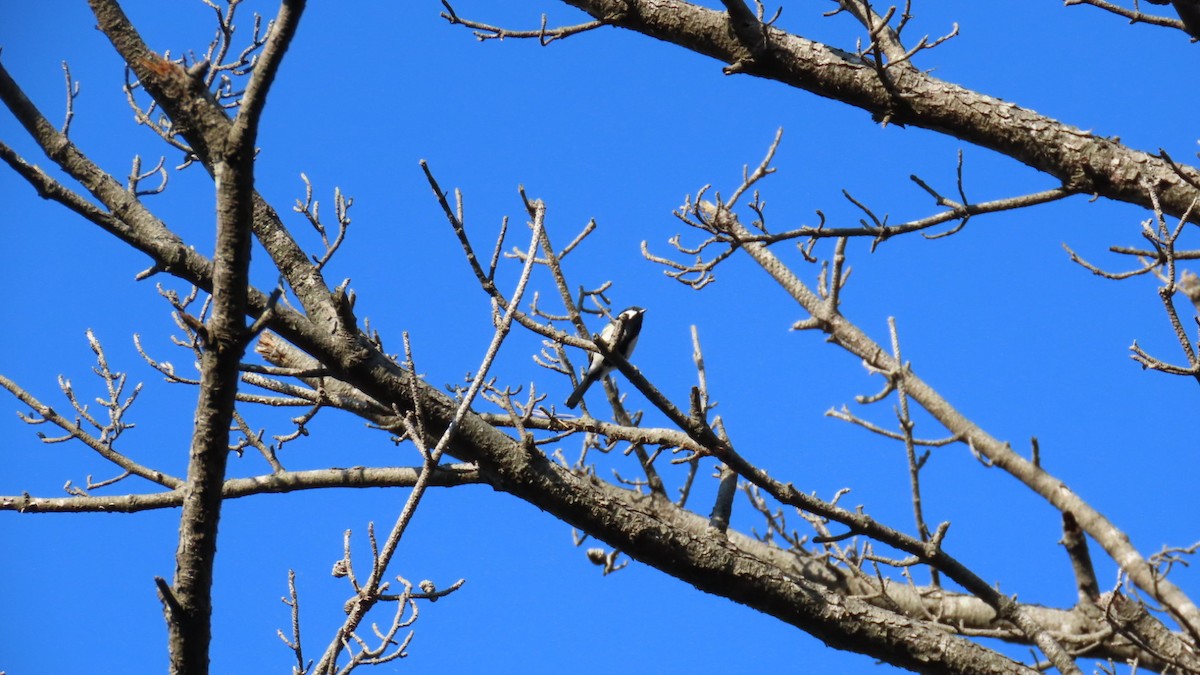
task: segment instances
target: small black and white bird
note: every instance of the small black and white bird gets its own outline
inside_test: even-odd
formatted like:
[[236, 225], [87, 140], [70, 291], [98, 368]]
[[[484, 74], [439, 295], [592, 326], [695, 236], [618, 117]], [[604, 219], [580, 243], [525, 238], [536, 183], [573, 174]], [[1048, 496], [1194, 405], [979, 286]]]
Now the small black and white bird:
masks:
[[[621, 311], [603, 330], [594, 340], [611, 352], [619, 354], [627, 360], [631, 356], [641, 331], [645, 309], [634, 306]], [[566, 406], [573, 409], [577, 406], [590, 386], [613, 370], [613, 365], [597, 352], [590, 352], [586, 371], [579, 384], [566, 401]]]

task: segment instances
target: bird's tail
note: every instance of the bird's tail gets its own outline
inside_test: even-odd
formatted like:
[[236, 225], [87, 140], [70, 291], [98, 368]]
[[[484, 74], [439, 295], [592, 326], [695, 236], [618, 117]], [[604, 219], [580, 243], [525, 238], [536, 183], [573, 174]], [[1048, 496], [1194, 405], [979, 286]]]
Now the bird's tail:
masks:
[[588, 388], [593, 384], [596, 378], [593, 373], [587, 373], [581, 380], [579, 384], [567, 399], [565, 404], [568, 408], [573, 409], [577, 407]]

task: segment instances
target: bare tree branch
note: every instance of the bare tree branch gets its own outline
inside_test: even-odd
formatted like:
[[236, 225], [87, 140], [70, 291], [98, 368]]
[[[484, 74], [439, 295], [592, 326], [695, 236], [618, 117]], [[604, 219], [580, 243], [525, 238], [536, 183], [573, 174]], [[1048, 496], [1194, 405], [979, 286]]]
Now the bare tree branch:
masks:
[[[1149, 199], [1142, 187], [1143, 181], [1157, 187], [1165, 214], [1181, 216], [1200, 192], [1176, 173], [1164, 158], [1128, 148], [1114, 139], [1097, 136], [1004, 101], [960, 87], [915, 69], [894, 73], [886, 84], [877, 71], [860, 57], [770, 26], [765, 28], [765, 56], [745, 65], [739, 72], [778, 81], [888, 117], [892, 123], [932, 129], [994, 150], [1055, 177], [1071, 189], [1149, 207]], [[562, 0], [596, 18], [680, 46], [730, 64], [738, 63], [746, 49], [727, 28], [726, 13], [685, 2], [664, 4], [646, 0]], [[1188, 175], [1198, 175], [1195, 169], [1187, 168]]]
[[[226, 479], [222, 487], [222, 499], [227, 500], [262, 494], [279, 494], [297, 491], [336, 488], [413, 487], [423, 470], [417, 467], [355, 467], [280, 472], [245, 478]], [[35, 497], [28, 495], [0, 496], [0, 511], [17, 511], [23, 513], [65, 513], [84, 512], [129, 513], [166, 508], [177, 508], [183, 504], [185, 488], [181, 486], [171, 491], [145, 494], [103, 495], [56, 498]], [[451, 487], [484, 482], [474, 465], [448, 464], [434, 467], [427, 482], [430, 487]]]

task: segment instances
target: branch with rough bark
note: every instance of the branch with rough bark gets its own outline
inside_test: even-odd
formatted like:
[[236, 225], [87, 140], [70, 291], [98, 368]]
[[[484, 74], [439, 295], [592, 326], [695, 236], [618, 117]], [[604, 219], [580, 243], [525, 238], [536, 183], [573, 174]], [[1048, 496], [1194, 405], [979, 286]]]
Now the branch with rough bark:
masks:
[[916, 126], [943, 133], [995, 151], [1056, 178], [1067, 189], [1148, 207], [1152, 206], [1143, 186], [1144, 181], [1158, 189], [1164, 213], [1180, 217], [1200, 194], [1196, 186], [1200, 170], [1175, 164], [1162, 156], [1127, 147], [1115, 139], [1101, 137], [1005, 101], [946, 82], [916, 68], [889, 69], [888, 79], [862, 57], [769, 25], [763, 25], [764, 40], [752, 52], [729, 27], [728, 14], [686, 2], [657, 0], [562, 0], [603, 22], [668, 42], [728, 64], [740, 64], [737, 73], [773, 80], [854, 106], [895, 124]]

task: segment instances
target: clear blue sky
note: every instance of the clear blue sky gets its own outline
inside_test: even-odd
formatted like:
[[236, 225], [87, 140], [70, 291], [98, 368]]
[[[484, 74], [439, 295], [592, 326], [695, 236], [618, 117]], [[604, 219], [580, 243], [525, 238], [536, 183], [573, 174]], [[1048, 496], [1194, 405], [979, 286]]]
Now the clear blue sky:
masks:
[[[355, 198], [350, 239], [326, 273], [333, 283], [351, 276], [359, 308], [395, 352], [409, 330], [419, 367], [433, 384], [453, 383], [478, 364], [489, 334], [489, 311], [417, 166], [425, 158], [445, 188], [462, 187], [473, 241], [487, 251], [502, 215], [523, 222], [517, 186], [548, 202], [550, 234], [561, 247], [592, 217], [600, 230], [568, 260], [574, 284], [614, 280], [613, 303], [649, 308], [635, 364], [678, 401], [693, 382], [689, 325], [699, 328], [713, 394], [739, 452], [780, 477], [826, 498], [845, 485], [855, 489], [844, 501], [911, 532], [904, 450], [822, 415], [880, 387], [855, 360], [813, 335], [788, 332], [801, 311], [746, 260], [732, 259], [703, 293], [685, 290], [639, 256], [640, 241], [666, 255], [668, 238], [684, 227], [670, 212], [707, 182], [728, 194], [783, 126], [777, 173], [761, 185], [775, 229], [815, 223], [818, 208], [836, 225], [854, 224], [861, 215], [839, 193], [843, 188], [897, 222], [934, 213], [932, 202], [907, 177], [914, 172], [951, 195], [957, 151], [964, 151], [967, 195], [981, 201], [1054, 187], [1053, 180], [990, 152], [921, 129], [881, 128], [862, 111], [770, 82], [722, 75], [719, 63], [634, 34], [606, 28], [543, 48], [528, 41], [480, 42], [438, 17], [440, 3], [311, 2], [267, 104], [257, 176], [259, 190], [285, 215], [309, 178], [330, 211], [334, 185]], [[844, 311], [880, 342], [893, 315], [914, 369], [989, 432], [1027, 453], [1030, 435], [1040, 437], [1045, 465], [1127, 531], [1144, 553], [1196, 541], [1195, 382], [1143, 371], [1127, 357], [1133, 339], [1158, 356], [1180, 359], [1150, 278], [1114, 284], [1070, 264], [1061, 242], [1103, 263], [1108, 245], [1138, 245], [1143, 210], [1077, 198], [1039, 209], [979, 218], [948, 239], [900, 238], [870, 253], [866, 242], [852, 242]], [[423, 607], [409, 658], [381, 672], [699, 672], [786, 667], [822, 672], [880, 671], [865, 657], [831, 651], [797, 630], [636, 564], [606, 579], [572, 546], [569, 527], [513, 499], [479, 486], [431, 493], [393, 568], [413, 581], [468, 582], [454, 597]], [[86, 400], [102, 393], [83, 332], [90, 327], [105, 344], [111, 365], [146, 383], [122, 448], [143, 462], [183, 472], [195, 391], [164, 383], [140, 361], [130, 336], [137, 332], [151, 353], [185, 370], [191, 359], [168, 341], [174, 328], [152, 282], [133, 282], [147, 259], [35, 193], [5, 169], [0, 172], [0, 219], [6, 255], [0, 270], [0, 372], [65, 412], [55, 378], [63, 373]], [[911, 36], [944, 34], [956, 20], [962, 35], [916, 61], [936, 75], [1151, 152], [1164, 147], [1179, 161], [1195, 162], [1197, 92], [1180, 73], [1199, 54], [1183, 35], [1049, 0], [1021, 3], [1018, 12], [989, 3], [938, 3], [918, 2]], [[172, 576], [177, 510], [128, 515], [0, 515], [0, 670], [15, 674], [161, 672], [166, 668], [165, 627], [151, 578]], [[253, 497], [225, 505], [217, 570], [213, 672], [284, 672], [292, 662], [274, 632], [287, 626], [286, 571], [296, 568], [309, 656], [318, 657], [350, 591], [329, 574], [349, 527], [361, 548], [369, 520], [388, 528], [407, 492], [368, 490]], [[149, 131], [135, 126], [120, 89], [122, 66], [81, 0], [0, 6], [0, 59], [52, 121], [63, 116], [62, 60], [82, 86], [71, 135], [86, 153], [117, 177], [126, 176], [134, 151], [154, 162], [165, 149]], [[981, 575], [1028, 602], [1069, 607], [1075, 596], [1054, 510], [955, 446], [936, 452], [924, 476], [928, 519], [953, 521], [947, 548]], [[108, 478], [114, 471], [79, 444], [43, 445], [14, 414], [0, 414], [0, 494], [61, 495], [64, 482]], [[416, 463], [415, 456], [349, 418], [326, 411], [282, 457], [289, 468]], [[198, 1], [130, 2], [125, 7], [153, 49], [200, 52], [211, 36], [211, 11]], [[203, 172], [192, 167], [147, 203], [201, 251], [211, 251], [213, 200]], [[584, 20], [559, 2], [463, 2], [454, 5], [462, 16], [519, 29]], [[827, 3], [788, 3], [779, 26], [852, 50], [859, 29], [848, 16], [821, 18]], [[565, 399], [568, 383], [532, 364], [539, 341], [519, 334], [505, 347], [496, 374], [515, 386], [531, 381]], [[8, 113], [0, 113], [0, 137], [42, 166], [49, 166]], [[253, 425], [286, 434], [286, 416], [249, 410]], [[267, 471], [250, 454], [230, 465], [236, 476]], [[894, 420], [889, 403], [856, 411], [884, 425]], [[274, 15], [274, 4], [252, 1], [240, 10], [247, 34], [252, 10]], [[713, 484], [704, 473], [695, 508], [707, 514]], [[1115, 569], [1095, 550], [1103, 586], [1115, 583]], [[742, 530], [758, 525], [740, 500], [734, 517]], [[275, 283], [260, 251], [255, 282]], [[1200, 591], [1194, 571], [1173, 578], [1187, 590]], [[918, 436], [941, 434], [923, 417]], [[22, 408], [17, 401], [0, 399], [0, 411]], [[556, 298], [544, 276], [536, 289]], [[791, 257], [810, 281], [817, 273]]]

